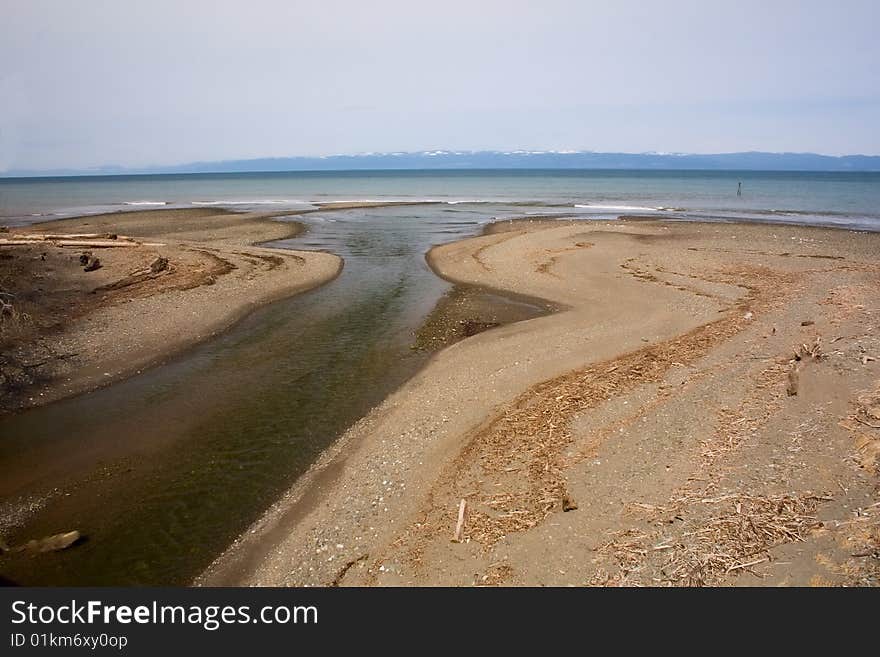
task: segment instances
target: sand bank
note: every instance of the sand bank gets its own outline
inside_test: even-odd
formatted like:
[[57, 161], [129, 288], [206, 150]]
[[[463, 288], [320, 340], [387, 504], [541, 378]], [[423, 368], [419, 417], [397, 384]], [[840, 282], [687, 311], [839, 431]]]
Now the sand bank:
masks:
[[[880, 399], [876, 385], [880, 340], [877, 331], [880, 235], [789, 226], [641, 222], [589, 223], [517, 222], [500, 225], [486, 235], [432, 249], [428, 261], [443, 277], [545, 299], [561, 311], [470, 337], [436, 354], [426, 368], [348, 432], [299, 483], [197, 581], [201, 584], [310, 585], [381, 585], [756, 584], [877, 583], [875, 560], [853, 555], [875, 553], [879, 539], [876, 460], [880, 448]], [[467, 503], [459, 542], [452, 542], [462, 499]]]
[[[63, 247], [56, 241], [24, 246], [0, 246], [0, 288], [13, 295], [14, 316], [4, 317], [2, 340], [2, 411], [11, 411], [47, 402], [105, 385], [147, 368], [227, 328], [257, 306], [317, 286], [335, 277], [343, 266], [340, 257], [325, 253], [263, 248], [254, 244], [291, 237], [303, 230], [300, 223], [271, 221], [272, 214], [241, 214], [212, 209], [125, 212], [51, 221], [0, 235], [95, 234], [128, 235], [137, 247], [91, 247], [86, 239], [81, 246]], [[100, 260], [101, 268], [86, 272], [79, 257], [87, 252]], [[168, 260], [164, 270], [141, 276], [159, 256]]]

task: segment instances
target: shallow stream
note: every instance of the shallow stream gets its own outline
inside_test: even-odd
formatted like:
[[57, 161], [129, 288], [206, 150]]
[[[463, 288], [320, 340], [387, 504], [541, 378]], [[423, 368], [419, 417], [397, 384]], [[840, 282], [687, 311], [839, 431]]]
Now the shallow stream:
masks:
[[[82, 544], [60, 553], [3, 559], [0, 575], [10, 583], [68, 585], [146, 585], [186, 583], [203, 569], [298, 477], [337, 436], [413, 374], [431, 354], [414, 347], [419, 326], [452, 286], [432, 273], [423, 259], [430, 246], [478, 232], [486, 212], [446, 211], [421, 207], [352, 210], [308, 216], [309, 230], [302, 236], [275, 245], [291, 248], [324, 249], [344, 257], [344, 270], [336, 280], [311, 292], [261, 308], [225, 333], [154, 369], [104, 389], [0, 419], [0, 501], [1, 534], [19, 542], [77, 528], [87, 537]], [[485, 296], [479, 305], [493, 315], [471, 318], [489, 325], [535, 316], [542, 308], [487, 292], [467, 291]]]

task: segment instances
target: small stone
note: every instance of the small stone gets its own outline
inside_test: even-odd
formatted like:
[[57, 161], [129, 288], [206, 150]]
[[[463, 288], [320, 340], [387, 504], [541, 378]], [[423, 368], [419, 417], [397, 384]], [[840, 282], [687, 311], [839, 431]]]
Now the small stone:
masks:
[[99, 259], [93, 256], [88, 256], [87, 260], [84, 266], [84, 271], [89, 272], [94, 271], [98, 269], [102, 266]]

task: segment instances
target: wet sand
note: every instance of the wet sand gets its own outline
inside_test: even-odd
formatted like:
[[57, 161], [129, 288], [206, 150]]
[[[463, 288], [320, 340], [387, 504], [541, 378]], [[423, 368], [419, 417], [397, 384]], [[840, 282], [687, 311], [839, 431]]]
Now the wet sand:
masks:
[[[92, 248], [86, 239], [80, 247], [58, 247], [56, 242], [0, 247], [0, 287], [13, 295], [14, 316], [4, 316], [0, 362], [2, 391], [0, 412], [20, 410], [107, 385], [163, 361], [225, 329], [258, 306], [314, 287], [333, 279], [342, 268], [342, 259], [329, 253], [262, 248], [259, 243], [292, 237], [303, 230], [301, 223], [272, 221], [272, 213], [236, 213], [213, 209], [124, 212], [52, 221], [0, 234], [0, 238], [12, 239], [15, 235], [78, 234], [124, 235], [132, 238], [138, 247]], [[101, 268], [86, 272], [80, 262], [80, 256], [88, 252], [100, 260]], [[159, 256], [167, 260], [167, 266], [156, 274], [142, 275]]]
[[[793, 226], [624, 221], [611, 223], [504, 222], [482, 236], [434, 248], [427, 258], [436, 272], [451, 280], [544, 299], [559, 312], [480, 333], [439, 351], [417, 375], [356, 425], [196, 583], [200, 584], [299, 585], [689, 585], [877, 584], [876, 552], [880, 544], [877, 463], [880, 452], [880, 391], [877, 386], [880, 337], [877, 332], [880, 235]], [[466, 505], [460, 535], [453, 541], [463, 499]]]

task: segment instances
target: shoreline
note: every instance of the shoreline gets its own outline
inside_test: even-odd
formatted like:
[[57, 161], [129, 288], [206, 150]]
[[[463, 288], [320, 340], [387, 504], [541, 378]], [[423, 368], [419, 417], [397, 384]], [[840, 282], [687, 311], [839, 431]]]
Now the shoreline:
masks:
[[[436, 353], [417, 375], [353, 427], [194, 583], [199, 585], [236, 584], [261, 585], [527, 584], [600, 583], [602, 568], [613, 566], [598, 540], [626, 521], [608, 517], [586, 534], [602, 567], [584, 565], [576, 578], [552, 576], [534, 563], [541, 549], [531, 535], [542, 535], [566, 505], [557, 489], [548, 509], [536, 509], [533, 524], [517, 528], [492, 519], [492, 498], [473, 492], [472, 470], [478, 462], [514, 500], [525, 494], [504, 468], [494, 470], [492, 451], [478, 456], [494, 427], [555, 385], [585, 385], [571, 377], [585, 367], [606, 366], [610, 386], [619, 367], [670, 351], [669, 364], [655, 375], [643, 371], [595, 410], [586, 409], [567, 422], [589, 424], [619, 417], [627, 403], [640, 404], [674, 406], [666, 379], [693, 367], [704, 378], [716, 376], [711, 360], [733, 346], [745, 353], [771, 339], [781, 352], [763, 361], [786, 360], [787, 345], [813, 329], [779, 328], [766, 324], [799, 311], [787, 300], [775, 302], [762, 287], [773, 281], [772, 293], [806, 289], [795, 280], [842, 274], [855, 279], [878, 275], [860, 236], [850, 231], [775, 224], [744, 225], [688, 222], [549, 222], [501, 232], [488, 226], [484, 235], [432, 248], [425, 260], [446, 280], [516, 291], [560, 304], [565, 310], [475, 336]], [[471, 499], [464, 545], [449, 544], [459, 496]], [[665, 468], [682, 477], [689, 467], [710, 468], [692, 456], [692, 436]], [[622, 478], [647, 498], [672, 489], [655, 485], [642, 473]], [[701, 422], [695, 405], [669, 409], [672, 419], [696, 428]], [[585, 462], [553, 452], [548, 455], [551, 472], [583, 467]], [[865, 494], [865, 482], [838, 468], [834, 475], [847, 478], [852, 497]], [[775, 395], [755, 404], [763, 413], [785, 413]], [[565, 475], [583, 509], [586, 505], [581, 479], [593, 477], [582, 472], [577, 480]], [[512, 357], [527, 361], [526, 373], [508, 374]], [[864, 373], [853, 365], [854, 373], [846, 394], [865, 382]], [[836, 450], [853, 438], [843, 430], [834, 433]], [[482, 380], [476, 389], [459, 375], [470, 370]], [[615, 486], [615, 478], [599, 477], [593, 487]], [[739, 273], [703, 277], [718, 266], [720, 273], [739, 266]], [[588, 439], [571, 430], [566, 445]], [[570, 540], [561, 545], [567, 561], [573, 555]], [[765, 549], [790, 550], [783, 539]], [[585, 446], [587, 453], [601, 452], [602, 442]], [[771, 263], [776, 274], [752, 274]], [[721, 405], [735, 403], [741, 391], [735, 390]], [[737, 388], [737, 377], [715, 386]], [[826, 244], [834, 253], [817, 253], [818, 243]], [[515, 461], [525, 444], [503, 458]], [[531, 505], [528, 495], [510, 510]], [[778, 239], [785, 249], [767, 250]], [[809, 306], [812, 317], [825, 307]], [[835, 316], [820, 323], [849, 321]], [[715, 247], [723, 239], [729, 253]], [[846, 289], [863, 290], [856, 281]], [[828, 264], [828, 271], [810, 265]]]
[[[10, 336], [3, 413], [12, 413], [86, 393], [123, 380], [171, 360], [209, 338], [227, 330], [260, 306], [327, 284], [341, 273], [344, 262], [336, 255], [315, 251], [272, 248], [264, 243], [296, 237], [305, 231], [303, 223], [271, 221], [288, 213], [246, 213], [201, 208], [189, 210], [137, 210], [50, 220], [14, 230], [15, 234], [34, 235], [49, 233], [126, 234], [139, 243], [136, 248], [87, 248], [65, 249], [46, 243], [3, 249], [13, 273], [7, 279], [22, 286], [35, 277], [43, 282], [48, 294], [16, 289], [31, 325], [23, 324], [24, 336]], [[141, 270], [160, 256], [168, 261], [165, 271], [127, 285], [131, 272]], [[85, 251], [93, 251], [103, 265], [96, 271], [83, 275], [74, 259]], [[28, 369], [28, 362], [41, 361], [35, 374], [17, 381], [12, 376]], [[95, 294], [102, 285], [109, 291]]]

